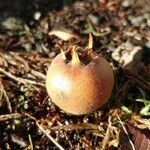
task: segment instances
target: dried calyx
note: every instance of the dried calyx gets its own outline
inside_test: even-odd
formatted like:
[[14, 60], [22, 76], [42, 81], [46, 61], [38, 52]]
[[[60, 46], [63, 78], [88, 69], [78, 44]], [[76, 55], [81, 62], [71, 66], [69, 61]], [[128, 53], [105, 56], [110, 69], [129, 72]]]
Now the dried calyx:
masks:
[[87, 48], [85, 49], [84, 49], [80, 47], [75, 46], [75, 45], [70, 48], [65, 52], [60, 48], [62, 56], [62, 57], [67, 65], [67, 63], [71, 63], [73, 66], [86, 65], [91, 62], [92, 58], [95, 56], [92, 49], [93, 47], [93, 39], [91, 35], [89, 37], [89, 43]]

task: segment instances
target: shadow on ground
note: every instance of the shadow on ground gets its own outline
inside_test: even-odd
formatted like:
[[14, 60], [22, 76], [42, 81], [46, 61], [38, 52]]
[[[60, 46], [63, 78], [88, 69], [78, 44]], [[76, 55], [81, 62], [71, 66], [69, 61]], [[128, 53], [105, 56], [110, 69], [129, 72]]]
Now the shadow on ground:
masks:
[[6, 0], [4, 1], [0, 1], [0, 23], [7, 18], [12, 17], [18, 18], [22, 20], [27, 23], [28, 22], [32, 19], [33, 19], [34, 13], [38, 11], [43, 15], [47, 14], [49, 11], [53, 10], [57, 10], [57, 11], [62, 9], [63, 7], [63, 6], [72, 4], [75, 1], [71, 0], [43, 0], [45, 1], [39, 0], [13, 0], [15, 1], [10, 0]]

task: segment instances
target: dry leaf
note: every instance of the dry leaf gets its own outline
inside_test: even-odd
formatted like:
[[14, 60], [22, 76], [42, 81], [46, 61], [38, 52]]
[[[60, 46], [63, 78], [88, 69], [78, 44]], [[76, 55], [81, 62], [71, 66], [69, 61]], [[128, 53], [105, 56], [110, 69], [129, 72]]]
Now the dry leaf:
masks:
[[77, 40], [78, 36], [72, 33], [66, 31], [58, 30], [53, 30], [49, 32], [50, 37], [52, 35], [54, 35], [61, 39], [65, 41], [67, 41], [73, 38], [76, 38]]
[[[130, 140], [132, 141], [136, 150], [150, 150], [150, 130], [148, 129], [140, 129], [136, 127], [132, 124], [126, 124], [125, 126], [128, 132]], [[133, 150], [130, 143], [129, 144], [129, 140], [123, 129], [122, 129], [120, 133], [120, 141], [121, 149], [132, 150]]]

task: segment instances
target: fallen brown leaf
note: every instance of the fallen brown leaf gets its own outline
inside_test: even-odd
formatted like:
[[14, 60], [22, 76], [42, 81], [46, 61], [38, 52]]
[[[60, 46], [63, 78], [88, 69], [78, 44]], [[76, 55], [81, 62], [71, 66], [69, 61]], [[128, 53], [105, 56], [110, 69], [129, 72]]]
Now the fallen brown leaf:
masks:
[[54, 35], [61, 39], [65, 41], [67, 41], [73, 38], [78, 38], [78, 36], [73, 33], [67, 32], [68, 31], [57, 30], [53, 30], [49, 32], [49, 36]]
[[128, 124], [130, 123], [126, 124], [125, 125], [125, 126], [127, 130], [129, 137], [129, 138], [128, 138], [126, 133], [125, 133], [123, 129], [121, 130], [120, 135], [120, 141], [121, 149], [123, 150], [127, 149], [125, 150], [133, 150], [130, 143], [129, 144], [129, 139], [130, 137], [130, 139], [133, 143], [136, 150], [149, 150], [150, 148], [150, 130], [148, 129], [140, 129], [136, 127], [132, 124]]

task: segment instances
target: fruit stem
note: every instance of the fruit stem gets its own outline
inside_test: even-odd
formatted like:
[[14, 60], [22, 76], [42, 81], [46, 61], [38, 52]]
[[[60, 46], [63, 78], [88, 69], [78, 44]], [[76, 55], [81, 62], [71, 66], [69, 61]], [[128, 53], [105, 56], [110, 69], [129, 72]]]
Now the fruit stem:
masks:
[[72, 52], [72, 56], [71, 63], [72, 65], [76, 65], [76, 66], [80, 65], [80, 62], [79, 57], [76, 51], [76, 47], [74, 46], [73, 45]]

